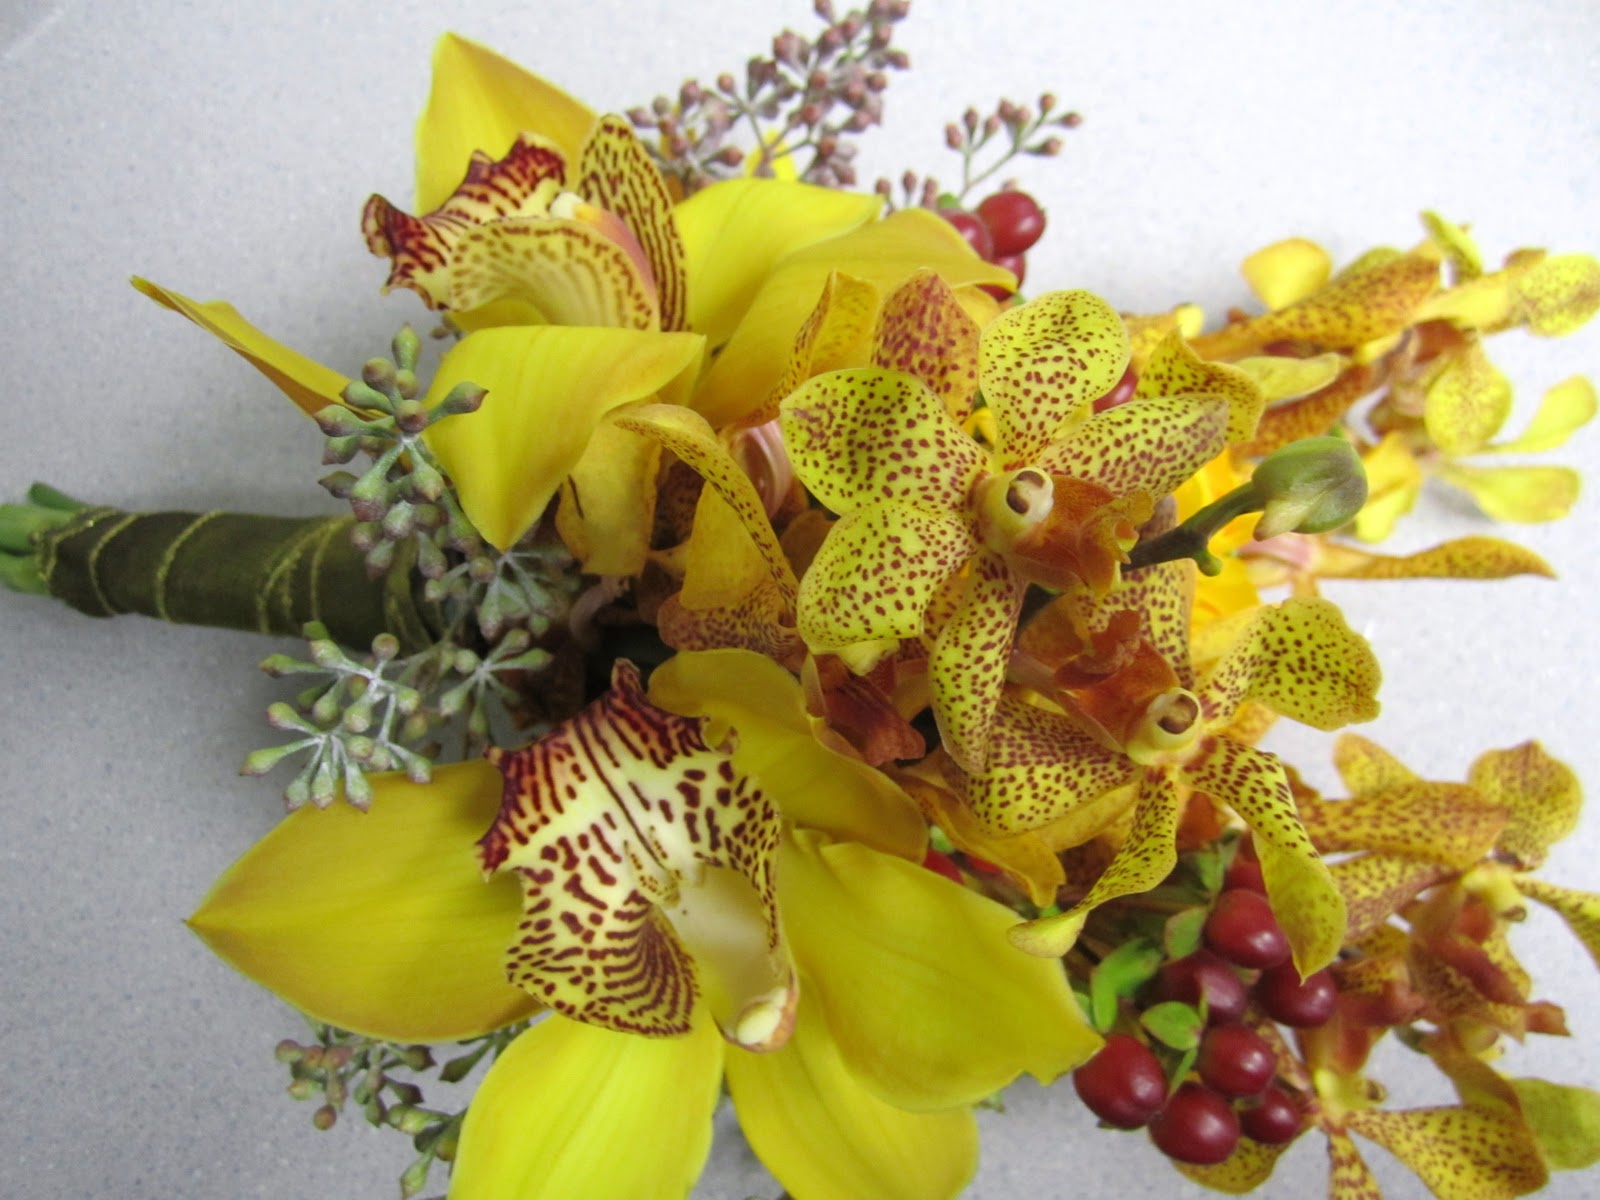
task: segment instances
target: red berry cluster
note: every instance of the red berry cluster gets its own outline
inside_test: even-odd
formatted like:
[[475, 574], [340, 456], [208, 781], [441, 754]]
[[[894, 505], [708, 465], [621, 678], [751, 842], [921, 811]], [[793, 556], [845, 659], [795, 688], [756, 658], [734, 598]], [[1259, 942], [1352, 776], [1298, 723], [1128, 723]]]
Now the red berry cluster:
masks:
[[[980, 257], [1014, 273], [1020, 290], [1025, 274], [1025, 253], [1039, 241], [1045, 229], [1045, 214], [1036, 201], [1028, 194], [1019, 190], [1009, 189], [995, 193], [979, 203], [974, 212], [952, 207], [940, 209], [940, 214], [962, 234]], [[995, 288], [991, 293], [1002, 299], [1010, 293]]]
[[1111, 1034], [1101, 1052], [1074, 1073], [1074, 1085], [1084, 1102], [1104, 1123], [1124, 1130], [1148, 1126], [1151, 1139], [1167, 1156], [1187, 1164], [1216, 1164], [1230, 1157], [1242, 1136], [1264, 1144], [1282, 1144], [1299, 1135], [1305, 1118], [1296, 1097], [1278, 1081], [1274, 1046], [1245, 1022], [1247, 1015], [1297, 1028], [1320, 1026], [1334, 1015], [1337, 987], [1331, 973], [1322, 969], [1302, 981], [1290, 958], [1289, 943], [1266, 901], [1259, 867], [1244, 844], [1203, 924], [1203, 947], [1162, 965], [1141, 996], [1146, 1005], [1175, 1001], [1195, 1007], [1206, 1022], [1193, 1055], [1177, 1062], [1169, 1080], [1170, 1051], [1158, 1052], [1136, 1036]]

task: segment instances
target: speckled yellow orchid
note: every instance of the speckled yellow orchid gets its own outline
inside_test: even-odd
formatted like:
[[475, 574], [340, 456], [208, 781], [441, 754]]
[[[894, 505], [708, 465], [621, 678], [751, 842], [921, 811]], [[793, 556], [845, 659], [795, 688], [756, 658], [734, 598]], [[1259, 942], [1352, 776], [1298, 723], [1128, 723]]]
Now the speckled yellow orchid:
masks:
[[1228, 402], [1218, 395], [1153, 391], [1101, 414], [1091, 414], [1091, 404], [1117, 384], [1127, 364], [1127, 335], [1114, 309], [1086, 292], [1060, 292], [1008, 310], [982, 330], [970, 370], [946, 378], [947, 387], [979, 388], [994, 419], [995, 445], [986, 447], [963, 430], [944, 394], [919, 373], [876, 366], [826, 373], [808, 381], [782, 403], [780, 420], [796, 473], [818, 500], [839, 515], [800, 583], [798, 622], [801, 635], [814, 652], [840, 653], [863, 667], [904, 638], [930, 637], [929, 670], [933, 707], [947, 752], [969, 770], [982, 768], [1024, 592], [1033, 583], [1092, 597], [1105, 595], [1151, 507], [1221, 448], [1230, 422]]
[[1199, 635], [1192, 657], [1212, 664], [1198, 681], [1191, 665], [1188, 595], [1192, 563], [1164, 563], [1132, 573], [1106, 603], [1139, 613], [1145, 641], [1112, 673], [1046, 688], [1065, 710], [1040, 706], [1015, 695], [1004, 698], [989, 766], [966, 780], [968, 799], [979, 820], [994, 832], [1019, 832], [1078, 816], [1077, 843], [1109, 829], [1133, 805], [1130, 827], [1107, 868], [1072, 909], [1025, 924], [1012, 933], [1018, 945], [1036, 954], [1060, 955], [1073, 944], [1093, 908], [1116, 897], [1157, 887], [1174, 867], [1177, 823], [1192, 788], [1228, 805], [1253, 830], [1269, 898], [1291, 943], [1296, 965], [1304, 975], [1319, 969], [1337, 954], [1345, 932], [1345, 904], [1304, 829], [1281, 761], [1233, 736], [1231, 726], [1245, 701], [1326, 730], [1375, 717], [1379, 669], [1370, 649], [1329, 601], [1295, 598], [1215, 622]]
[[1554, 579], [1555, 571], [1540, 556], [1515, 543], [1479, 535], [1457, 538], [1407, 555], [1383, 555], [1322, 535], [1287, 533], [1264, 542], [1249, 542], [1238, 548], [1239, 560], [1251, 584], [1262, 589], [1287, 584], [1297, 595], [1317, 595], [1320, 579], [1356, 579], [1379, 580], [1436, 578], [1489, 580], [1530, 574]]
[[[293, 814], [225, 875], [190, 922], [223, 958], [320, 1019], [399, 1041], [471, 1036], [552, 1006], [497, 1059], [467, 1111], [450, 1194], [472, 1200], [587, 1195], [682, 1197], [707, 1157], [713, 1109], [725, 1080], [751, 1146], [796, 1198], [956, 1196], [976, 1164], [976, 1128], [967, 1106], [1026, 1071], [1049, 1081], [1096, 1048], [1057, 966], [1017, 955], [1004, 941], [1011, 912], [920, 867], [925, 828], [912, 803], [887, 778], [815, 741], [793, 676], [755, 653], [682, 654], [656, 670], [647, 698], [625, 666], [612, 693], [526, 751], [438, 769], [430, 787], [381, 776], [366, 816], [344, 806]], [[479, 864], [501, 868], [484, 883]]]

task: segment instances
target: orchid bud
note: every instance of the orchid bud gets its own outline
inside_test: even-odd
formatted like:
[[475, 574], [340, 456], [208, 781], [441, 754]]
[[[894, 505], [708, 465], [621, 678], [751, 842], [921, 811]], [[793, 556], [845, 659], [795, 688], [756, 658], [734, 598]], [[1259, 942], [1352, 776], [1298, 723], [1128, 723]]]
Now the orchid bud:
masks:
[[1368, 494], [1366, 477], [1360, 458], [1350, 443], [1336, 436], [1301, 439], [1271, 454], [1258, 466], [1251, 483], [1263, 504], [1263, 514], [1252, 535], [1262, 541], [1285, 532], [1318, 533], [1334, 529], [1351, 520], [1364, 504]]

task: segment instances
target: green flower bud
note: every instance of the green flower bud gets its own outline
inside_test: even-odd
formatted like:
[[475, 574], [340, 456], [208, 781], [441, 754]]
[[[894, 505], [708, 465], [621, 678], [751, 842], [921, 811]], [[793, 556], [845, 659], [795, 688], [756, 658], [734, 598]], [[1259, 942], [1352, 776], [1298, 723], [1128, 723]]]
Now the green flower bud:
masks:
[[1254, 537], [1264, 540], [1285, 532], [1318, 533], [1337, 528], [1352, 519], [1367, 500], [1367, 482], [1362, 463], [1353, 446], [1343, 438], [1328, 436], [1298, 440], [1267, 457], [1254, 472], [1252, 486], [1263, 503], [1263, 514], [1254, 531]]

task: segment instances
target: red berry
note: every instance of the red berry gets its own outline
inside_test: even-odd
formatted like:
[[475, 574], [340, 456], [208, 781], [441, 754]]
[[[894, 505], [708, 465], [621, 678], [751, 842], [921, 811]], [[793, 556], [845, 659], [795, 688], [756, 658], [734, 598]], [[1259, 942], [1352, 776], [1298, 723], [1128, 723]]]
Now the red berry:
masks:
[[1240, 1123], [1227, 1100], [1202, 1084], [1190, 1082], [1182, 1085], [1150, 1123], [1150, 1136], [1156, 1146], [1171, 1158], [1191, 1164], [1208, 1165], [1222, 1162], [1232, 1154], [1240, 1135]]
[[1319, 970], [1302, 981], [1293, 963], [1284, 963], [1263, 973], [1255, 985], [1255, 998], [1263, 1012], [1274, 1020], [1289, 1026], [1303, 1028], [1321, 1026], [1333, 1016], [1337, 1004], [1338, 992], [1336, 982], [1328, 969]]
[[1137, 384], [1137, 377], [1131, 363], [1116, 384], [1104, 395], [1093, 402], [1093, 412], [1100, 413], [1133, 399]]
[[1234, 1023], [1242, 1019], [1249, 997], [1245, 985], [1225, 962], [1208, 951], [1201, 949], [1187, 956], [1164, 965], [1157, 974], [1154, 989], [1154, 999], [1158, 1001], [1177, 1001], [1198, 1007], [1204, 999], [1208, 1023], [1214, 1025]]
[[1234, 964], [1248, 968], [1265, 968], [1278, 965], [1289, 957], [1290, 949], [1288, 939], [1279, 925], [1265, 896], [1250, 890], [1235, 888], [1220, 893], [1204, 926], [1204, 939], [1210, 948]]
[[1246, 859], [1241, 855], [1235, 857], [1224, 877], [1224, 889], [1242, 889], [1256, 892], [1264, 895], [1266, 891], [1262, 869], [1258, 861], [1251, 859]]
[[922, 866], [946, 877], [956, 883], [964, 885], [964, 879], [959, 868], [949, 856], [930, 847], [926, 852]]
[[977, 214], [990, 229], [996, 255], [1014, 255], [1024, 253], [1040, 240], [1045, 228], [1045, 215], [1035, 200], [1025, 192], [1010, 190], [990, 195], [977, 206]]
[[1246, 1026], [1234, 1024], [1210, 1029], [1203, 1038], [1196, 1061], [1196, 1067], [1203, 1082], [1222, 1095], [1233, 1098], [1258, 1096], [1276, 1077], [1276, 1060], [1271, 1045]]
[[939, 214], [963, 236], [979, 257], [988, 260], [994, 255], [994, 245], [989, 227], [975, 215], [964, 210], [956, 209], [940, 209]]
[[1294, 1099], [1280, 1087], [1272, 1086], [1253, 1105], [1244, 1108], [1238, 1113], [1242, 1132], [1256, 1142], [1273, 1145], [1289, 1142], [1301, 1132], [1304, 1121], [1303, 1114]]
[[993, 264], [1010, 271], [1015, 275], [1017, 287], [1020, 290], [1025, 278], [1026, 265], [1023, 254], [997, 254], [990, 259]]
[[1167, 1081], [1159, 1060], [1147, 1046], [1129, 1035], [1112, 1034], [1098, 1053], [1073, 1073], [1074, 1087], [1086, 1106], [1104, 1122], [1117, 1128], [1132, 1129], [1145, 1125], [1161, 1108], [1166, 1099]]

